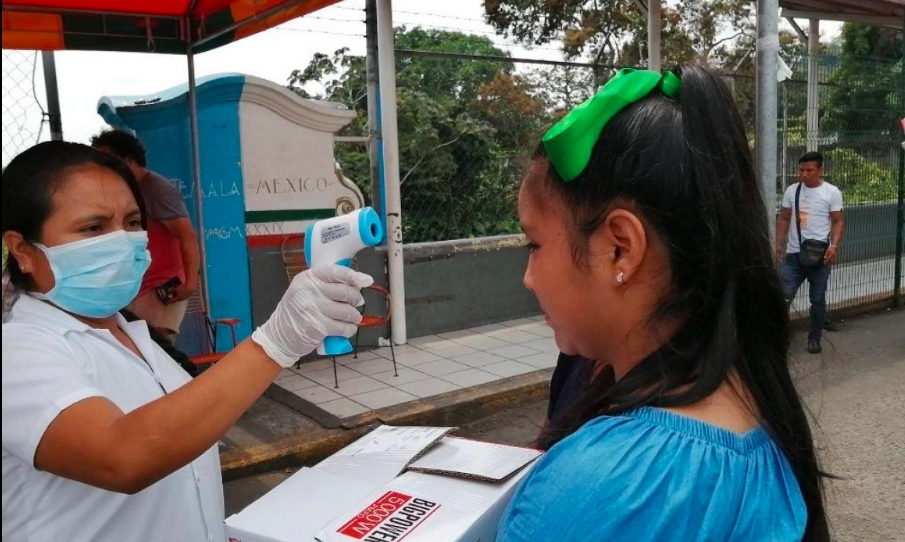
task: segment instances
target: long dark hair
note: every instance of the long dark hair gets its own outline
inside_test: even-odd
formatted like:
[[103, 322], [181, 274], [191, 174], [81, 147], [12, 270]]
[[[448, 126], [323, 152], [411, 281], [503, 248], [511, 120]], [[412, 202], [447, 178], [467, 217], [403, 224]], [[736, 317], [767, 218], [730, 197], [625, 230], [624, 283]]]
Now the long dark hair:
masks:
[[[131, 171], [121, 159], [83, 144], [60, 141], [50, 141], [37, 144], [16, 156], [2, 171], [2, 232], [15, 231], [22, 235], [25, 240], [32, 243], [39, 242], [43, 225], [53, 210], [53, 196], [71, 169], [87, 164], [93, 164], [109, 169], [124, 179], [138, 204], [142, 217], [142, 227], [146, 228], [144, 202], [137, 183]], [[10, 254], [6, 265], [9, 275], [10, 285], [20, 289], [26, 286], [28, 278], [21, 270], [15, 258]]]
[[[773, 258], [766, 207], [755, 175], [744, 127], [728, 88], [717, 75], [702, 67], [684, 66], [676, 71], [682, 80], [681, 98], [672, 100], [656, 92], [620, 112], [604, 128], [596, 144], [588, 168], [574, 181], [565, 184], [548, 164], [546, 176], [525, 176], [528, 195], [560, 201], [572, 216], [572, 254], [577, 265], [585, 265], [589, 236], [600, 226], [612, 208], [627, 205], [642, 216], [668, 248], [672, 283], [670, 296], [659, 305], [651, 320], [677, 318], [683, 321], [676, 334], [617, 381], [610, 370], [602, 371], [575, 405], [537, 443], [546, 450], [594, 417], [618, 414], [640, 406], [673, 407], [694, 404], [711, 395], [734, 374], [749, 395], [765, 427], [787, 457], [801, 489], [809, 513], [804, 541], [829, 541], [819, 468], [805, 410], [794, 386], [788, 367], [790, 336], [787, 310]], [[542, 145], [534, 159], [546, 160]]]

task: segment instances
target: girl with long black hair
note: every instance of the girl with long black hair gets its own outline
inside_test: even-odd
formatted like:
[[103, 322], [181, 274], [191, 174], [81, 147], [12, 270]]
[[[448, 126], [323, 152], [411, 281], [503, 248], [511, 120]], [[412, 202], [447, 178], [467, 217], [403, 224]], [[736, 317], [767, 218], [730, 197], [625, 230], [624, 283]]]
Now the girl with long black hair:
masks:
[[500, 523], [498, 542], [557, 540], [698, 541], [708, 540], [824, 541], [829, 539], [817, 459], [805, 411], [788, 369], [789, 332], [787, 311], [772, 255], [767, 212], [755, 175], [744, 127], [727, 87], [707, 68], [685, 66], [673, 73], [625, 70], [549, 130], [525, 173], [519, 199], [519, 215], [531, 252], [524, 282], [536, 295], [561, 351], [598, 360], [591, 383], [578, 401], [540, 439], [546, 453], [523, 482]]

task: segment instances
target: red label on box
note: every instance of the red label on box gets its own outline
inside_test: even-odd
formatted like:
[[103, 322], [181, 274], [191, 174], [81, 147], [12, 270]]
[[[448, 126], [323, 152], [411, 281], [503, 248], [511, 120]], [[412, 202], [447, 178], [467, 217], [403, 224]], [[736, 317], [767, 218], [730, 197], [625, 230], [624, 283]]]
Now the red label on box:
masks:
[[389, 540], [400, 540], [409, 534], [435, 511], [440, 508], [440, 504], [393, 491], [388, 491], [338, 529], [337, 532], [354, 539], [366, 542], [377, 542]]

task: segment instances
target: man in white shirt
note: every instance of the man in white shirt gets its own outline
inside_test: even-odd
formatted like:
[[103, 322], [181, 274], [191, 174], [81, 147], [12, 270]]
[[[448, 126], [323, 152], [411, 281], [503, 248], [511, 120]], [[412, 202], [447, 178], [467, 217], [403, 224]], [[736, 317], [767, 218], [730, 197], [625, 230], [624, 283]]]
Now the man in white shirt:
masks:
[[[810, 321], [807, 350], [814, 355], [822, 351], [821, 342], [822, 329], [826, 320], [826, 293], [831, 266], [835, 264], [844, 229], [843, 206], [842, 194], [838, 188], [823, 180], [823, 156], [818, 152], [807, 152], [799, 158], [799, 182], [789, 186], [784, 195], [776, 232], [776, 254], [781, 260], [781, 278], [787, 302], [791, 303], [804, 280], [808, 280], [810, 288]], [[799, 257], [803, 239], [828, 243], [821, 261], [811, 266], [802, 263]], [[795, 224], [790, 227], [794, 210]]]

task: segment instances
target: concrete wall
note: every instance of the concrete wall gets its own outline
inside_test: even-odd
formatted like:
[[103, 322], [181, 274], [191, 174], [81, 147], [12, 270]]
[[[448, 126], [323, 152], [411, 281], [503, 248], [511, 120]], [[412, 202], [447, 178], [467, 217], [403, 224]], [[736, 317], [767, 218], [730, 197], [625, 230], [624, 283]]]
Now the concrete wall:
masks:
[[[527, 261], [527, 253], [522, 236], [503, 236], [435, 243], [410, 244], [405, 246], [405, 275], [408, 337], [412, 338], [527, 316], [539, 314], [539, 309], [533, 295], [524, 288], [521, 281]], [[279, 247], [249, 248], [254, 326], [262, 324], [269, 316], [288, 284]], [[387, 286], [384, 248], [362, 250], [357, 259], [359, 269], [374, 276], [377, 284]], [[370, 314], [385, 314], [384, 302], [377, 294], [366, 292], [366, 311]], [[377, 337], [389, 335], [385, 329], [363, 330], [360, 340], [362, 345], [376, 345]]]
[[[884, 257], [891, 257], [895, 255], [896, 237], [896, 215], [897, 211], [895, 203], [885, 203], [850, 206], [845, 208], [845, 229], [839, 263], [848, 263]], [[791, 229], [796, 226], [792, 222]]]
[[405, 276], [408, 337], [414, 337], [438, 333], [539, 314], [540, 310], [532, 293], [524, 288], [522, 279], [527, 263], [528, 253], [522, 236], [514, 235], [434, 243], [405, 245]]

